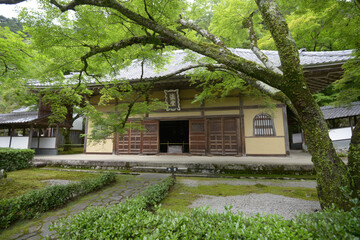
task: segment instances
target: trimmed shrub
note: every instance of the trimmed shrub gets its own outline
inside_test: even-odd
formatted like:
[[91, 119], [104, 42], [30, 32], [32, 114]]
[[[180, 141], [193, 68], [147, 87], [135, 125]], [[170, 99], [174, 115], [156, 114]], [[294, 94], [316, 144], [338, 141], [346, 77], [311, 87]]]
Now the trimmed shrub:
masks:
[[63, 205], [71, 199], [79, 195], [82, 195], [99, 189], [103, 186], [115, 181], [115, 173], [105, 173], [93, 179], [87, 179], [80, 182], [66, 185], [60, 185], [50, 186], [40, 190], [35, 190], [16, 198], [4, 199], [0, 201], [0, 228], [7, 228], [12, 223], [20, 219], [29, 219], [39, 214]]
[[0, 169], [4, 169], [6, 171], [13, 171], [31, 167], [31, 163], [34, 156], [34, 150], [30, 149], [18, 149], [0, 148]]
[[163, 199], [167, 194], [170, 188], [175, 182], [174, 178], [169, 177], [162, 180], [160, 183], [150, 186], [135, 198], [129, 199], [124, 203], [120, 203], [109, 208], [97, 207], [89, 208], [82, 212], [69, 218], [61, 219], [49, 228], [55, 230], [60, 238], [65, 239], [120, 239], [135, 238], [149, 232], [153, 231], [153, 223], [161, 221], [160, 217], [146, 210], [153, 207]]
[[352, 212], [334, 211], [326, 211], [308, 215], [301, 215], [298, 219], [286, 220], [281, 217], [274, 215], [260, 216], [247, 216], [241, 213], [235, 214], [231, 213], [229, 208], [223, 213], [209, 212], [207, 208], [195, 209], [190, 212], [183, 213], [161, 210], [156, 206], [154, 212], [148, 211], [149, 205], [158, 203], [165, 196], [167, 191], [173, 183], [172, 179], [168, 178], [158, 184], [150, 187], [137, 197], [109, 208], [92, 208], [69, 218], [63, 219], [51, 226], [50, 230], [55, 230], [59, 239], [359, 239], [358, 235], [360, 230], [359, 208], [354, 208]]
[[360, 239], [360, 206], [355, 206], [351, 211], [347, 212], [342, 210], [328, 209], [320, 213], [315, 213], [307, 215], [303, 214], [298, 217], [295, 221], [301, 226], [305, 228], [312, 233], [314, 239]]

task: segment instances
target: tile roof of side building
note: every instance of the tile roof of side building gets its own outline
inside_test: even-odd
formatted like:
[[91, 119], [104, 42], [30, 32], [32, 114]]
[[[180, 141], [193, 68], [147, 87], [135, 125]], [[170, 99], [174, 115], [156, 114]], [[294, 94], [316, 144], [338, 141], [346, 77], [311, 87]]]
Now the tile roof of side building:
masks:
[[31, 122], [37, 119], [38, 119], [38, 112], [36, 111], [32, 111], [30, 112], [15, 112], [4, 114], [0, 114], [0, 124], [9, 124], [22, 123], [26, 123]]
[[321, 107], [321, 109], [324, 115], [325, 119], [332, 119], [348, 117], [355, 116], [359, 116], [360, 114], [360, 102], [354, 102], [347, 106], [339, 107], [327, 106]]

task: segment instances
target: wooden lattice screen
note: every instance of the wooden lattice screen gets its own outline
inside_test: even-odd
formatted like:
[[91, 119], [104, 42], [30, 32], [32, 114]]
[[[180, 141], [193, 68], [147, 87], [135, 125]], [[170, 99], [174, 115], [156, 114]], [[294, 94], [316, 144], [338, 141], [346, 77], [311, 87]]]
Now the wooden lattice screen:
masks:
[[203, 119], [194, 119], [189, 121], [190, 134], [189, 135], [189, 145], [190, 149], [189, 150], [191, 154], [197, 154], [204, 155], [206, 152], [206, 141], [205, 124], [205, 120]]
[[237, 118], [216, 118], [208, 120], [209, 132], [209, 153], [217, 155], [235, 155], [239, 153], [239, 145], [241, 144], [238, 137], [240, 132], [237, 122]]
[[255, 116], [253, 122], [254, 136], [275, 136], [275, 132], [273, 120], [270, 115], [265, 113], [262, 113]]

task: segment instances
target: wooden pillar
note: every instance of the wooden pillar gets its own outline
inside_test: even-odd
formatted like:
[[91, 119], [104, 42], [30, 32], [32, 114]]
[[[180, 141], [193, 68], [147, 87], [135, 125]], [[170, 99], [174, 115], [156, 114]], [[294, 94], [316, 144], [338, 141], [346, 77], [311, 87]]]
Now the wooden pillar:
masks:
[[244, 105], [243, 98], [240, 94], [239, 101], [240, 99], [240, 111], [239, 115], [240, 123], [240, 145], [241, 143], [240, 149], [241, 149], [240, 151], [242, 155], [242, 156], [246, 156], [245, 139], [245, 132], [244, 115]]
[[289, 134], [288, 126], [287, 115], [286, 107], [285, 104], [282, 108], [283, 117], [284, 133], [285, 141], [285, 145], [286, 155], [290, 155], [290, 151]]
[[42, 129], [38, 128], [37, 137], [37, 141], [38, 139], [37, 143], [37, 147], [39, 150], [40, 146], [40, 135], [41, 137], [40, 130]]
[[352, 117], [349, 117], [349, 121], [351, 130], [351, 136], [353, 133], [353, 126]]
[[88, 116], [85, 121], [85, 129], [84, 144], [83, 153], [86, 153], [87, 145], [88, 137], [89, 129], [88, 131], [89, 125]]
[[58, 148], [59, 136], [59, 125], [56, 125], [56, 142], [55, 147]]
[[28, 149], [31, 149], [32, 143], [33, 130], [33, 126], [31, 123], [29, 135]]
[[12, 138], [14, 130], [13, 131], [13, 126], [11, 126], [11, 128], [9, 130], [9, 137], [10, 135], [9, 144], [9, 148], [11, 148]]

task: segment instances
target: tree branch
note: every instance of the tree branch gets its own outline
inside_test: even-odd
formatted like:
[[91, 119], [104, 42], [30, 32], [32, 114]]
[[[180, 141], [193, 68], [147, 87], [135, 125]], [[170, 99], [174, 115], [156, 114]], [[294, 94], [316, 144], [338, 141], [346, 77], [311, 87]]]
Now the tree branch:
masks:
[[86, 72], [88, 65], [87, 59], [97, 54], [112, 51], [117, 51], [123, 48], [134, 45], [135, 44], [156, 44], [154, 45], [162, 44], [167, 43], [165, 44], [170, 44], [172, 40], [161, 37], [151, 36], [138, 36], [134, 37], [121, 40], [120, 42], [114, 43], [104, 47], [91, 46], [90, 51], [81, 57], [81, 60], [84, 64], [82, 71]]
[[8, 5], [17, 4], [25, 1], [27, 0], [0, 0], [0, 4], [10, 4]]
[[248, 19], [243, 22], [244, 27], [247, 27], [248, 29], [249, 34], [250, 38], [250, 46], [253, 52], [258, 58], [265, 66], [266, 67], [274, 72], [282, 75], [283, 74], [281, 70], [276, 67], [273, 62], [271, 62], [268, 58], [258, 47], [257, 42], [257, 37], [254, 28], [253, 19], [253, 15], [258, 11], [255, 11], [251, 13]]
[[81, 5], [92, 5], [94, 6], [111, 8], [118, 11], [120, 13], [138, 24], [155, 32], [160, 34], [162, 36], [173, 40], [173, 43], [185, 48], [187, 48], [203, 55], [211, 58], [222, 64], [224, 64], [247, 74], [252, 77], [260, 80], [275, 87], [282, 82], [282, 76], [260, 65], [245, 59], [234, 54], [229, 51], [223, 51], [223, 49], [212, 47], [194, 41], [184, 36], [180, 33], [170, 29], [156, 22], [142, 16], [128, 9], [115, 0], [105, 0], [101, 1], [93, 0], [74, 0], [66, 5], [62, 5], [56, 2], [56, 0], [49, 0], [62, 11], [67, 11]]
[[254, 87], [263, 93], [267, 95], [273, 99], [281, 102], [287, 105], [297, 118], [298, 118], [298, 113], [290, 99], [281, 91], [278, 89], [274, 88], [269, 85], [258, 80], [252, 78], [240, 72], [236, 72], [236, 73], [240, 78], [244, 80], [250, 85]]
[[144, 0], [144, 9], [149, 18], [150, 19], [154, 21], [155, 21], [153, 17], [152, 17], [148, 11], [147, 6], [146, 0]]
[[[301, 83], [304, 81], [297, 79], [299, 78], [303, 78], [302, 68], [300, 64], [299, 54], [294, 40], [287, 25], [286, 21], [280, 11], [278, 6], [275, 1], [271, 0], [255, 0], [256, 4], [257, 4], [266, 25], [270, 31], [275, 43], [280, 58], [282, 71], [286, 80], [292, 79], [293, 83], [297, 83], [300, 88], [307, 87]], [[287, 88], [289, 86], [281, 86]]]
[[212, 34], [206, 30], [202, 28], [197, 25], [192, 21], [191, 20], [187, 21], [183, 19], [179, 19], [177, 22], [181, 24], [184, 27], [182, 28], [187, 28], [195, 31], [201, 35], [205, 38], [209, 39], [211, 41], [215, 44], [225, 49], [227, 49], [227, 46], [216, 36]]

